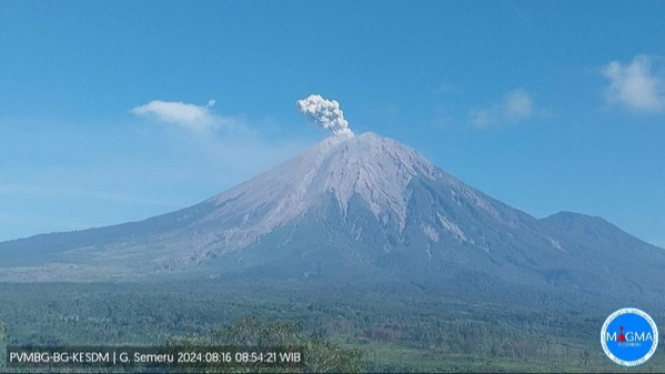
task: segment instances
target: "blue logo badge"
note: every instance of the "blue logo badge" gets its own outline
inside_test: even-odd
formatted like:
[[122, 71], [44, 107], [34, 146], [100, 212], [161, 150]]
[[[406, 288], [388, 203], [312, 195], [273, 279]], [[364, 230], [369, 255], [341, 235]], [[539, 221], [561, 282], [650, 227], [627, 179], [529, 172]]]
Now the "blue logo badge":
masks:
[[604, 352], [611, 360], [620, 365], [629, 367], [639, 365], [649, 360], [656, 350], [658, 343], [658, 332], [656, 324], [650, 316], [641, 310], [634, 308], [623, 308], [613, 313], [607, 318], [602, 327], [600, 339]]

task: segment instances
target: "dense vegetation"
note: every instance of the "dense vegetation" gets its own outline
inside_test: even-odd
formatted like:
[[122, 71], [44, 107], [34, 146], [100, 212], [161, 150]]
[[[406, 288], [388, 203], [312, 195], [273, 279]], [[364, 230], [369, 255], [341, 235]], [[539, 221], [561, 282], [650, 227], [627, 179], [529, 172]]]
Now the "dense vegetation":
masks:
[[[474, 371], [494, 372], [511, 371], [537, 372], [572, 371], [616, 372], [624, 370], [604, 357], [597, 338], [602, 321], [613, 310], [604, 308], [545, 310], [527, 306], [464, 302], [439, 296], [396, 291], [391, 293], [335, 287], [308, 289], [285, 285], [263, 287], [210, 281], [204, 284], [172, 283], [135, 284], [0, 284], [0, 324], [5, 330], [0, 345], [34, 345], [98, 345], [121, 344], [160, 345], [177, 344], [246, 344], [262, 337], [263, 341], [278, 341], [307, 347], [309, 353], [307, 371], [363, 371], [376, 372], [431, 371], [435, 372]], [[665, 372], [665, 356], [660, 349], [648, 363], [634, 371]], [[650, 311], [656, 322], [665, 320], [665, 313], [661, 309]], [[0, 365], [4, 365], [5, 355], [0, 353]]]

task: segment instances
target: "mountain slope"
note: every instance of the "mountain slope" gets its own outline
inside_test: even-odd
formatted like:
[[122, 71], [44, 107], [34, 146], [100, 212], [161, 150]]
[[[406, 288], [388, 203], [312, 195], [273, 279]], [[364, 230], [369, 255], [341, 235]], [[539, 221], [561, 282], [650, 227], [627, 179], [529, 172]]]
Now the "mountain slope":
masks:
[[[601, 218], [570, 212], [559, 212], [540, 221], [560, 239], [560, 245], [570, 253], [574, 264], [582, 271], [597, 275], [603, 282], [597, 286], [605, 293], [633, 292], [639, 294], [649, 293], [654, 291], [660, 294], [665, 294], [665, 284], [663, 275], [665, 270], [665, 250], [644, 242], [625, 232]], [[630, 291], [625, 290], [630, 287]]]
[[389, 139], [367, 133], [354, 137], [330, 137], [296, 158], [192, 207], [144, 221], [72, 233], [51, 234], [0, 244], [0, 280], [37, 280], [141, 279], [147, 276], [180, 273], [192, 276], [235, 277], [260, 282], [275, 280], [301, 281], [398, 282], [412, 284], [424, 289], [439, 289], [463, 294], [471, 289], [490, 295], [498, 290], [560, 290], [571, 292], [585, 291], [602, 296], [636, 293], [650, 298], [665, 295], [659, 270], [665, 267], [665, 251], [642, 242], [600, 219], [567, 213], [559, 214], [540, 220], [489, 197], [431, 164], [411, 149]]

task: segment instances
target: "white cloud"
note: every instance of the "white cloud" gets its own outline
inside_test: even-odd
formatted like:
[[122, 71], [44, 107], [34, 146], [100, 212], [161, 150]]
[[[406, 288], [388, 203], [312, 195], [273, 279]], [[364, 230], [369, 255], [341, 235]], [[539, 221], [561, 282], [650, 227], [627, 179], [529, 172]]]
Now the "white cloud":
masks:
[[222, 126], [232, 126], [236, 121], [230, 117], [223, 117], [213, 114], [210, 109], [215, 105], [215, 100], [211, 100], [204, 106], [180, 102], [174, 102], [154, 100], [146, 104], [134, 108], [130, 111], [138, 116], [155, 119], [161, 122], [173, 124], [177, 125], [191, 131], [200, 132], [205, 130]]
[[532, 117], [534, 113], [533, 100], [529, 94], [524, 89], [518, 89], [507, 93], [504, 104], [505, 106], [505, 116], [511, 121], [519, 121], [528, 119]]
[[533, 99], [529, 93], [522, 88], [518, 88], [509, 92], [497, 103], [488, 108], [482, 109], [471, 110], [471, 124], [475, 127], [481, 129], [493, 127], [502, 127], [511, 125], [528, 120], [536, 116], [539, 111], [535, 108]]
[[606, 98], [610, 103], [618, 103], [636, 111], [647, 112], [662, 112], [665, 108], [665, 81], [662, 74], [660, 76], [652, 70], [653, 61], [649, 56], [643, 55], [637, 55], [629, 64], [623, 64], [617, 61], [613, 61], [602, 69], [603, 76], [610, 80], [610, 85], [605, 90]]

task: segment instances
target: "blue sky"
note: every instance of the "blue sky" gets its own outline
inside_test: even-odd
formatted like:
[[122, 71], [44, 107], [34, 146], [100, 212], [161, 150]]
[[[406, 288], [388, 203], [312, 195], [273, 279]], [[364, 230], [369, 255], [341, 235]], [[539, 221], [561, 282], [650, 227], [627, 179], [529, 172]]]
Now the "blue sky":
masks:
[[354, 133], [372, 131], [407, 144], [444, 169], [490, 195], [540, 218], [562, 210], [599, 215], [645, 240], [665, 246], [665, 26], [665, 2], [551, 1], [414, 2], [368, 1], [214, 1], [174, 2], [0, 1], [0, 241], [45, 232], [79, 229], [141, 219], [197, 203], [306, 149], [330, 134], [308, 122], [296, 109], [296, 101], [314, 93], [338, 101]]

